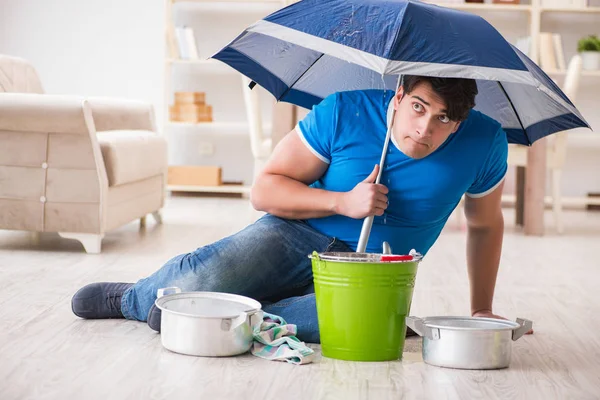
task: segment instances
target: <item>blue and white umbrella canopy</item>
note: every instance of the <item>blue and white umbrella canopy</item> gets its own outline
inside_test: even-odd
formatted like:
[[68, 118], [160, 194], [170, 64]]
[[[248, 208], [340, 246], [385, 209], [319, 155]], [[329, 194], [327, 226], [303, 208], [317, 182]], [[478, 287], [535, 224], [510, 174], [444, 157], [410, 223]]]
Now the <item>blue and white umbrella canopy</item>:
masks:
[[479, 91], [475, 108], [500, 122], [507, 133], [509, 142], [528, 145], [549, 134], [578, 127], [590, 127], [575, 106], [543, 71], [526, 56], [509, 43], [485, 19], [472, 14], [428, 4], [415, 0], [303, 0], [280, 10], [255, 23], [212, 57], [226, 63], [269, 91], [277, 100], [292, 103], [309, 109], [328, 95], [336, 92], [363, 89], [384, 89], [395, 90], [399, 74], [469, 78], [477, 80]]

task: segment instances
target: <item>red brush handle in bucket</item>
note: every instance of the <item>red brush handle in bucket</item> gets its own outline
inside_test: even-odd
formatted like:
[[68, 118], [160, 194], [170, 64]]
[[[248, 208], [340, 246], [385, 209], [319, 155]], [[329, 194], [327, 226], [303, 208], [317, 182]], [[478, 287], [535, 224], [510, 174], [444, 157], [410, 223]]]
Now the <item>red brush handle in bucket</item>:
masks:
[[413, 260], [413, 256], [409, 255], [382, 255], [380, 260], [381, 262], [400, 261], [411, 261]]

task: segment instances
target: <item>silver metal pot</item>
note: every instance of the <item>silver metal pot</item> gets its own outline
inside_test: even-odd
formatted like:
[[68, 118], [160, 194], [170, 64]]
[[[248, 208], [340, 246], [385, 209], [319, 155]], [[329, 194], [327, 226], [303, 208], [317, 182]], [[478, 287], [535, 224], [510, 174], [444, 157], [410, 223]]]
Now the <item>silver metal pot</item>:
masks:
[[[231, 294], [211, 292], [181, 292], [180, 288], [167, 288], [158, 290], [156, 305], [161, 311], [161, 343], [167, 349], [174, 352], [188, 355], [213, 357], [238, 355], [247, 352], [251, 347], [253, 340], [253, 330], [255, 326], [260, 325], [263, 319], [263, 313], [259, 302], [247, 297]], [[171, 291], [174, 294], [164, 294]]]
[[422, 352], [424, 362], [436, 366], [463, 369], [496, 369], [509, 367], [511, 359], [512, 341], [516, 341], [532, 328], [533, 322], [519, 317], [516, 322], [498, 319], [467, 317], [428, 317], [423, 319], [414, 317], [407, 317], [406, 322], [408, 327], [424, 338]]

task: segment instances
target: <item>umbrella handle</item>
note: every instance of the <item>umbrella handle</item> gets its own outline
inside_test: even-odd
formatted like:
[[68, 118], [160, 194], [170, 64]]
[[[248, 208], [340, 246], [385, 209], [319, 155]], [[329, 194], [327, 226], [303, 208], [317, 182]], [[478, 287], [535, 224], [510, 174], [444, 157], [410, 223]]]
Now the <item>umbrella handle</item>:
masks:
[[[356, 252], [361, 253], [365, 252], [373, 222], [374, 216], [370, 216], [366, 217], [363, 223], [357, 248]], [[377, 177], [375, 181], [376, 184], [380, 183], [381, 178], [383, 171], [387, 152], [391, 135], [392, 129], [392, 124], [390, 124], [388, 128], [379, 166], [379, 171]], [[392, 121], [395, 114], [395, 109], [392, 114]]]

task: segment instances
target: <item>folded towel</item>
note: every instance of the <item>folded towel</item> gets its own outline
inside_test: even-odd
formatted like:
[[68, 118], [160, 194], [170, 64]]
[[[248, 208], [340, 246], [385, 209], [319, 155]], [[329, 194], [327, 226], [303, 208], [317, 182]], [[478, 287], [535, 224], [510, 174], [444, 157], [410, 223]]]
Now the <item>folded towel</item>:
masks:
[[312, 362], [314, 357], [314, 351], [308, 347], [305, 343], [296, 338], [297, 330], [297, 326], [293, 324], [287, 324], [283, 318], [272, 314], [264, 313], [263, 321], [260, 326], [256, 326], [253, 333], [254, 341], [251, 352], [255, 356], [269, 360], [285, 361], [289, 363], [300, 365]]

